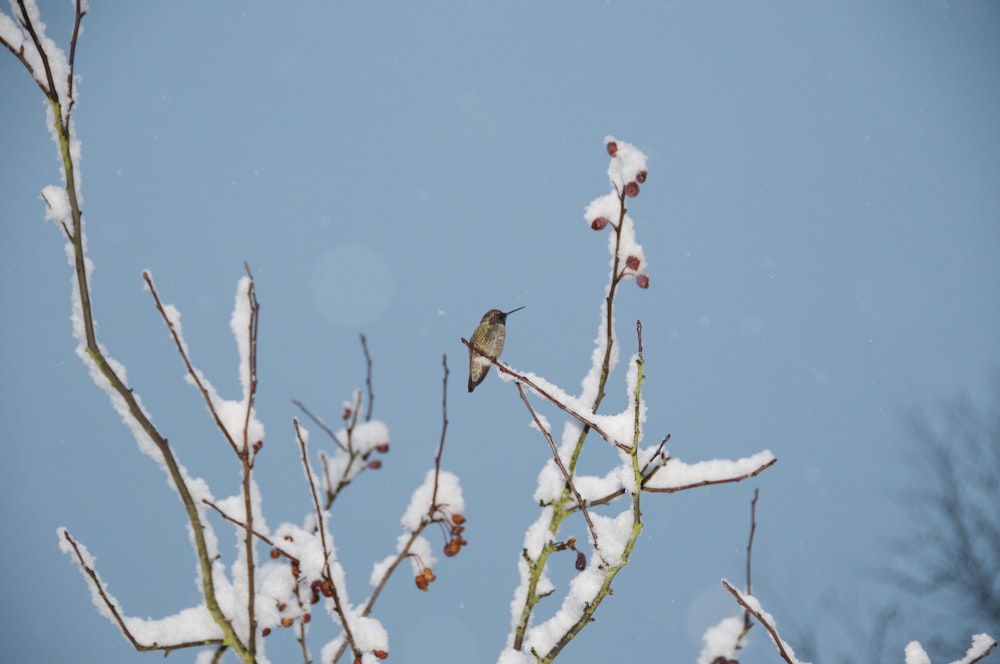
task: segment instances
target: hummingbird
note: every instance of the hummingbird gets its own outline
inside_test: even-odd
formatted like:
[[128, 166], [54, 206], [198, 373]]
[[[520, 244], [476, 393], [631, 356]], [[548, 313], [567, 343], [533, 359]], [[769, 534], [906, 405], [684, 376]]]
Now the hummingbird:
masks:
[[[483, 315], [480, 323], [471, 336], [469, 353], [470, 359], [468, 389], [470, 393], [484, 380], [491, 366], [491, 360], [496, 360], [503, 351], [506, 334], [506, 317], [512, 313], [524, 308], [523, 306], [507, 312], [503, 312], [497, 309], [491, 309]], [[482, 352], [477, 352], [473, 347]]]

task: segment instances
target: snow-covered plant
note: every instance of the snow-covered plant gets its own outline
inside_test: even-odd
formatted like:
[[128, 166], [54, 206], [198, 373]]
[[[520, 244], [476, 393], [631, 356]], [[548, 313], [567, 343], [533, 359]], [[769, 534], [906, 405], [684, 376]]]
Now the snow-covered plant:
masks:
[[[79, 177], [80, 148], [71, 116], [76, 103], [74, 58], [86, 2], [77, 0], [68, 56], [47, 35], [35, 0], [12, 0], [12, 17], [0, 12], [0, 42], [24, 65], [48, 101], [48, 124], [59, 151], [63, 184], [42, 190], [48, 215], [64, 233], [73, 272], [72, 317], [78, 355], [134, 436], [141, 452], [159, 464], [185, 510], [201, 594], [199, 603], [174, 615], [153, 620], [129, 616], [96, 571], [94, 556], [63, 527], [58, 530], [59, 544], [82, 572], [98, 610], [116, 625], [136, 650], [169, 652], [186, 648], [202, 648], [198, 662], [218, 661], [229, 651], [246, 663], [267, 661], [265, 639], [275, 627], [293, 628], [305, 662], [312, 661], [308, 627], [319, 604], [339, 630], [337, 636], [319, 647], [321, 662], [337, 662], [350, 649], [353, 661], [369, 664], [389, 657], [389, 633], [371, 613], [390, 576], [408, 561], [421, 591], [434, 581], [432, 546], [422, 533], [436, 523], [445, 537], [444, 554], [453, 557], [464, 547], [464, 501], [458, 476], [441, 469], [447, 419], [447, 364], [444, 360], [443, 425], [433, 464], [409, 500], [394, 551], [375, 564], [369, 580], [373, 589], [365, 600], [351, 601], [348, 580], [338, 558], [329, 516], [333, 503], [361, 473], [379, 468], [389, 448], [389, 427], [372, 417], [371, 359], [363, 336], [367, 393], [357, 389], [343, 407], [340, 430], [334, 431], [300, 403], [299, 408], [332, 442], [332, 453], [319, 452], [319, 469], [309, 460], [309, 432], [297, 419], [291, 424], [304, 472], [310, 508], [301, 523], [268, 526], [254, 470], [266, 433], [255, 412], [259, 307], [251, 269], [238, 281], [231, 325], [239, 355], [240, 395], [225, 399], [195, 364], [182, 332], [180, 312], [161, 298], [148, 271], [141, 276], [185, 366], [187, 381], [198, 390], [240, 473], [239, 489], [233, 496], [217, 498], [205, 480], [189, 473], [129, 382], [123, 365], [113, 359], [96, 337]], [[666, 493], [747, 479], [770, 467], [777, 460], [767, 449], [737, 460], [705, 460], [688, 464], [668, 453], [669, 434], [653, 445], [645, 442], [647, 407], [642, 395], [645, 376], [641, 322], [636, 321], [634, 349], [624, 372], [625, 407], [615, 414], [600, 409], [624, 344], [616, 334], [615, 307], [619, 285], [632, 279], [641, 290], [651, 286], [646, 257], [626, 205], [647, 181], [646, 157], [635, 146], [607, 137], [611, 192], [591, 202], [583, 216], [593, 231], [608, 231], [611, 270], [601, 306], [595, 348], [578, 394], [571, 393], [533, 373], [516, 370], [479, 351], [506, 381], [512, 381], [529, 415], [531, 427], [544, 438], [553, 456], [540, 470], [534, 498], [542, 509], [527, 531], [517, 560], [520, 577], [511, 606], [511, 631], [498, 661], [508, 664], [553, 661], [592, 619], [611, 591], [613, 581], [626, 565], [643, 528], [641, 502], [645, 494]], [[722, 581], [745, 612], [707, 629], [699, 664], [732, 664], [753, 618], [765, 626], [784, 662], [798, 661], [757, 598]], [[612, 450], [617, 460], [600, 475], [583, 474], [579, 461], [597, 445]], [[552, 582], [550, 563], [565, 551], [574, 556], [575, 575], [563, 589]], [[221, 551], [212, 518], [233, 526], [238, 544], [236, 556], [227, 563]], [[961, 664], [981, 661], [997, 646], [991, 636], [977, 634]], [[559, 435], [538, 406], [560, 409], [567, 416]], [[906, 664], [929, 662], [918, 642], [906, 646]], [[582, 520], [587, 543], [564, 534], [571, 519]]]
[[[615, 576], [625, 567], [644, 525], [640, 503], [644, 494], [669, 493], [716, 484], [735, 482], [757, 475], [777, 461], [767, 449], [739, 460], [709, 460], [688, 464], [666, 452], [669, 434], [657, 443], [643, 445], [648, 410], [641, 391], [645, 380], [641, 321], [636, 322], [635, 351], [628, 363], [623, 382], [628, 404], [618, 413], [599, 412], [611, 376], [618, 363], [621, 344], [615, 328], [615, 306], [620, 284], [633, 279], [640, 289], [649, 289], [650, 281], [645, 254], [636, 237], [636, 223], [628, 213], [626, 202], [636, 197], [647, 178], [647, 158], [637, 147], [609, 136], [604, 140], [610, 159], [608, 174], [612, 191], [588, 204], [584, 217], [591, 229], [600, 232], [609, 228], [610, 273], [601, 305], [595, 347], [578, 395], [571, 393], [535, 374], [516, 370], [489, 357], [503, 379], [513, 383], [530, 416], [530, 426], [544, 438], [553, 456], [540, 471], [534, 498], [541, 508], [537, 519], [527, 530], [518, 561], [520, 579], [511, 606], [511, 629], [500, 663], [552, 662], [582, 629], [594, 620], [594, 614], [610, 593]], [[583, 474], [578, 469], [583, 454], [595, 445], [612, 447], [618, 459], [602, 476]], [[564, 590], [558, 592], [548, 573], [552, 557], [573, 550], [577, 573]], [[532, 396], [556, 407], [568, 416], [559, 434], [532, 402]], [[587, 544], [563, 534], [568, 518], [581, 517], [586, 525]], [[561, 596], [561, 603], [545, 615], [546, 601]]]
[[[251, 270], [239, 280], [231, 324], [239, 355], [240, 396], [234, 400], [223, 397], [195, 364], [182, 332], [180, 311], [162, 301], [149, 271], [141, 274], [186, 368], [186, 380], [201, 393], [209, 413], [240, 470], [240, 488], [234, 496], [217, 498], [205, 480], [189, 473], [128, 380], [124, 366], [113, 358], [97, 338], [89, 275], [93, 268], [87, 256], [79, 172], [80, 147], [71, 117], [75, 102], [74, 55], [87, 4], [77, 0], [69, 57], [47, 35], [35, 0], [14, 0], [12, 18], [0, 12], [0, 40], [27, 69], [49, 102], [48, 125], [59, 149], [63, 186], [47, 186], [42, 193], [48, 216], [58, 224], [67, 239], [67, 255], [73, 270], [72, 317], [77, 353], [134, 436], [142, 453], [156, 461], [183, 505], [196, 558], [201, 601], [196, 605], [166, 618], [144, 619], [129, 615], [97, 572], [93, 555], [65, 527], [57, 530], [61, 549], [74, 559], [87, 582], [97, 609], [114, 623], [137, 650], [170, 652], [185, 648], [203, 648], [199, 661], [217, 661], [228, 651], [244, 662], [266, 662], [265, 638], [276, 627], [294, 628], [306, 663], [311, 660], [307, 626], [318, 603], [341, 632], [321, 648], [322, 662], [336, 661], [350, 648], [354, 662], [372, 662], [389, 657], [388, 632], [369, 614], [389, 578], [408, 559], [421, 589], [434, 579], [432, 547], [422, 533], [431, 523], [441, 524], [448, 535], [445, 554], [456, 555], [463, 545], [464, 502], [458, 476], [441, 469], [446, 418], [432, 469], [414, 493], [405, 512], [395, 552], [376, 564], [370, 580], [374, 591], [360, 603], [349, 600], [347, 580], [338, 559], [329, 521], [330, 508], [342, 490], [363, 471], [377, 469], [382, 462], [369, 456], [388, 452], [389, 432], [386, 424], [371, 418], [371, 362], [363, 336], [362, 343], [368, 364], [366, 414], [361, 418], [364, 399], [359, 389], [343, 409], [344, 426], [334, 433], [300, 404], [300, 408], [333, 439], [334, 453], [318, 455], [323, 471], [316, 473], [308, 453], [309, 432], [296, 420], [292, 423], [309, 491], [310, 509], [302, 524], [284, 523], [270, 529], [264, 516], [262, 492], [255, 479], [255, 464], [264, 445], [265, 431], [255, 412], [259, 307]], [[212, 511], [235, 528], [239, 551], [227, 568], [210, 515]]]

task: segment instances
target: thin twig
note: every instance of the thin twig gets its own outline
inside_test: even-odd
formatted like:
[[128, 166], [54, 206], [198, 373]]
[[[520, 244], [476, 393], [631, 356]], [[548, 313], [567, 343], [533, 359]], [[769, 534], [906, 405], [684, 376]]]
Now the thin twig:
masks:
[[751, 607], [740, 592], [725, 580], [721, 583], [736, 599], [738, 603], [742, 606], [762, 624], [769, 633], [778, 650], [779, 654], [787, 664], [798, 664], [794, 656], [786, 651], [784, 642], [773, 625], [762, 616], [761, 612]]
[[[43, 92], [56, 104], [62, 103], [58, 96], [58, 91], [55, 85], [48, 54], [43, 48], [39, 37], [28, 13], [23, 0], [17, 0], [17, 4], [20, 10], [19, 22], [27, 30], [38, 53], [42, 62], [45, 73], [48, 86], [48, 91], [43, 87]], [[68, 118], [59, 117], [59, 122], [65, 122]]]
[[521, 398], [532, 417], [533, 421], [548, 443], [555, 462], [562, 473], [567, 485], [577, 500], [577, 504], [585, 519], [592, 536], [595, 551], [600, 552], [600, 548], [596, 531], [584, 501], [574, 484], [571, 477], [561, 459], [550, 433], [541, 421], [537, 413], [528, 400], [520, 382], [516, 384]]
[[75, 71], [75, 58], [76, 48], [83, 16], [87, 13], [82, 9], [82, 0], [75, 0], [75, 18], [73, 30], [71, 38], [69, 58], [68, 62], [69, 70], [67, 75], [68, 81], [68, 99], [67, 117], [71, 114], [75, 101], [73, 90]]
[[433, 519], [437, 498], [437, 493], [439, 484], [440, 466], [448, 423], [447, 412], [447, 385], [448, 377], [450, 372], [447, 365], [447, 359], [446, 354], [442, 356], [443, 375], [442, 382], [442, 429], [438, 447], [435, 457], [435, 475], [430, 508], [429, 517]]
[[[216, 511], [223, 519], [232, 523], [245, 531], [248, 529], [247, 524], [233, 517], [225, 512], [217, 505], [213, 502], [207, 499], [202, 499], [202, 503]], [[297, 558], [282, 549], [280, 545], [276, 543], [268, 536], [256, 530], [251, 530], [252, 535], [256, 537], [279, 552], [283, 556], [293, 561], [298, 562]]]
[[467, 339], [461, 338], [462, 343], [477, 353], [490, 360], [491, 364], [495, 366], [499, 372], [505, 373], [518, 381], [527, 385], [538, 394], [555, 405], [568, 414], [599, 434], [604, 439], [625, 451], [629, 451], [629, 446], [611, 439], [609, 435], [598, 425], [586, 416], [577, 412], [539, 386], [529, 378], [477, 349]]
[[156, 307], [167, 327], [175, 343], [176, 348], [184, 363], [190, 376], [201, 393], [211, 415], [217, 427], [222, 433], [238, 457], [240, 453], [239, 447], [223, 422], [215, 407], [211, 394], [191, 362], [185, 349], [183, 342], [172, 321], [167, 314], [151, 277], [145, 270], [142, 275], [154, 299]]
[[191, 647], [223, 644], [223, 639], [209, 639], [171, 644], [159, 644], [147, 645], [139, 642], [131, 633], [125, 623], [124, 619], [111, 599], [106, 593], [100, 578], [94, 569], [87, 564], [75, 540], [70, 536], [69, 532], [64, 530], [63, 535], [72, 548], [78, 563], [90, 579], [93, 586], [110, 612], [124, 635], [136, 650], [145, 652], [161, 650], [167, 653], [174, 650]]
[[374, 398], [372, 386], [372, 362], [365, 335], [361, 333], [360, 339], [366, 363], [366, 369], [367, 405], [365, 417], [366, 422], [371, 420]]
[[[751, 564], [752, 548], [756, 526], [755, 512], [759, 494], [759, 489], [755, 487], [754, 496], [751, 502], [751, 527], [747, 547], [746, 572], [746, 593], [752, 596], [751, 573]], [[747, 633], [752, 626], [751, 614], [745, 611], [744, 620], [743, 636]]]
[[300, 401], [293, 399], [292, 403], [297, 407], [325, 433], [329, 436], [340, 449], [346, 452], [348, 451], [346, 445], [339, 440], [335, 434], [323, 421], [308, 410]]
[[345, 637], [351, 648], [356, 658], [360, 658], [361, 652], [356, 644], [349, 623], [330, 569], [330, 561], [331, 553], [326, 538], [325, 518], [320, 505], [319, 496], [315, 485], [314, 476], [309, 463], [306, 444], [297, 419], [293, 419], [293, 423], [300, 448], [302, 461], [307, 477], [316, 516], [319, 533], [324, 556], [324, 571], [326, 578], [330, 581], [331, 593], [335, 609], [345, 633]]
[[642, 487], [644, 491], [656, 493], [658, 492], [667, 493], [672, 493], [705, 486], [737, 482], [756, 476], [768, 468], [776, 463], [777, 459], [773, 458], [750, 472], [742, 475], [716, 480], [705, 480], [675, 487], [649, 487], [645, 485], [645, 479]]
[[251, 657], [255, 657], [258, 620], [256, 614], [256, 579], [253, 535], [252, 472], [254, 461], [259, 446], [249, 441], [249, 430], [257, 386], [257, 347], [260, 305], [257, 299], [253, 277], [248, 264], [244, 261], [244, 267], [249, 279], [246, 295], [250, 309], [250, 316], [246, 332], [248, 345], [247, 370], [249, 372], [243, 428], [242, 447], [238, 452], [242, 463], [242, 483], [243, 505], [247, 526], [244, 535], [244, 554], [246, 559], [247, 599], [247, 616], [249, 627], [249, 634], [247, 648]]

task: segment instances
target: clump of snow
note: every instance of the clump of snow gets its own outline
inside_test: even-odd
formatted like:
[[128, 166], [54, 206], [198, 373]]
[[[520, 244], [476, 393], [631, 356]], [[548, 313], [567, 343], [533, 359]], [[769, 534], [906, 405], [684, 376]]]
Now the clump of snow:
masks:
[[497, 664], [529, 664], [534, 661], [534, 658], [529, 656], [527, 653], [508, 647], [501, 652], [497, 661]]
[[[634, 221], [630, 216], [626, 215], [623, 220], [620, 237], [618, 241], [618, 257], [620, 269], [624, 267], [629, 256], [633, 256], [639, 260], [639, 270], [647, 270], [647, 263], [642, 245], [637, 242]], [[614, 259], [615, 243], [614, 234], [609, 237], [609, 249]]]
[[[317, 579], [322, 577], [326, 562], [322, 539], [318, 531], [300, 527], [290, 523], [282, 523], [275, 531], [272, 539], [283, 551], [299, 560], [301, 575], [307, 579]], [[333, 558], [335, 551], [331, 535], [327, 532], [326, 537], [327, 546]]]
[[621, 467], [619, 466], [609, 471], [605, 476], [601, 477], [586, 475], [579, 475], [574, 478], [574, 484], [583, 499], [588, 502], [605, 497], [621, 489], [623, 485], [620, 478]]
[[614, 518], [593, 514], [591, 516], [600, 546], [601, 556], [606, 564], [614, 566], [621, 564], [625, 549], [632, 534], [632, 530], [635, 525], [633, 512], [631, 507]]
[[222, 629], [214, 622], [207, 608], [203, 604], [183, 610], [174, 615], [156, 619], [145, 619], [134, 617], [123, 617], [125, 626], [134, 637], [141, 643], [149, 645], [156, 644], [170, 644], [223, 638]]
[[638, 173], [647, 170], [647, 156], [633, 144], [618, 140], [611, 136], [606, 136], [605, 144], [614, 141], [617, 145], [617, 153], [610, 161], [608, 169], [608, 174], [610, 182], [618, 191], [622, 191], [627, 183], [635, 181]]
[[559, 498], [565, 486], [565, 479], [563, 475], [556, 465], [554, 461], [550, 459], [544, 465], [539, 473], [537, 481], [537, 487], [532, 499], [540, 504], [545, 504], [553, 502]]
[[[361, 615], [361, 609], [349, 613], [348, 618], [354, 642], [362, 652], [362, 664], [376, 664], [380, 661], [375, 657], [372, 651], [379, 650], [389, 653], [388, 635], [384, 627], [378, 620]], [[338, 649], [344, 644], [346, 636], [342, 634], [324, 645], [321, 650], [320, 661], [325, 662], [333, 662]]]
[[537, 559], [546, 543], [552, 540], [552, 535], [549, 529], [551, 522], [553, 511], [551, 507], [547, 506], [543, 508], [539, 517], [528, 529], [525, 534], [523, 547], [528, 557], [532, 559]]
[[702, 636], [704, 646], [697, 660], [697, 664], [710, 664], [720, 657], [727, 659], [734, 658], [740, 635], [743, 629], [743, 620], [739, 617], [727, 617], [717, 624], [707, 629]]
[[[431, 506], [431, 500], [434, 495], [435, 470], [431, 469], [427, 473], [423, 482], [413, 493], [409, 504], [401, 520], [402, 527], [410, 531], [417, 530], [428, 513]], [[438, 476], [437, 485], [436, 504], [445, 508], [449, 514], [463, 513], [465, 509], [464, 499], [459, 478], [453, 473], [441, 470]]]
[[905, 664], [931, 664], [931, 661], [929, 657], [923, 649], [920, 643], [916, 641], [911, 641], [906, 645], [904, 650], [905, 658]]
[[74, 227], [72, 216], [71, 205], [68, 197], [64, 188], [53, 185], [49, 185], [43, 188], [41, 195], [47, 206], [46, 214], [46, 218], [64, 226], [72, 231]]
[[[377, 420], [372, 420], [364, 422], [358, 423], [354, 428], [351, 436], [352, 446], [355, 451], [364, 454], [368, 453], [378, 445], [389, 442], [389, 430], [387, 426], [384, 422]], [[338, 439], [346, 440], [346, 430], [342, 430], [337, 433]]]
[[688, 464], [672, 457], [644, 486], [650, 489], [676, 489], [731, 480], [748, 475], [763, 466], [774, 461], [775, 457], [768, 449], [753, 455], [736, 460], [717, 459]]
[[616, 224], [617, 224], [620, 214], [620, 202], [616, 193], [609, 193], [591, 201], [584, 210], [584, 219], [589, 227], [596, 218], [603, 217]]

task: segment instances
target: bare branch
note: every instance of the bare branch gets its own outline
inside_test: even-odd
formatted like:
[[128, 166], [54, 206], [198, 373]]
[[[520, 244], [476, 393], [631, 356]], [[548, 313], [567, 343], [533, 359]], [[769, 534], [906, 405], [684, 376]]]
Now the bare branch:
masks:
[[307, 447], [297, 419], [292, 419], [300, 449], [302, 462], [305, 469], [316, 518], [322, 547], [324, 554], [324, 574], [330, 583], [335, 609], [345, 633], [345, 637], [357, 659], [361, 657], [361, 652], [356, 643], [336, 586], [330, 568], [331, 551], [326, 540], [326, 519], [320, 505], [319, 496], [315, 485], [314, 476], [308, 461]]
[[139, 642], [130, 631], [126, 625], [124, 619], [115, 604], [105, 592], [102, 581], [94, 569], [88, 565], [76, 541], [70, 536], [69, 532], [64, 530], [63, 536], [72, 548], [77, 561], [81, 568], [90, 579], [93, 587], [97, 592], [104, 604], [115, 620], [124, 636], [137, 651], [147, 652], [152, 651], [163, 651], [167, 654], [172, 651], [184, 648], [211, 645], [217, 645], [225, 643], [222, 639], [209, 639], [168, 644], [155, 644], [149, 645]]
[[367, 407], [365, 417], [366, 422], [371, 420], [374, 400], [372, 385], [372, 362], [365, 335], [361, 333], [360, 339], [366, 363], [366, 371], [367, 403]]
[[799, 664], [790, 648], [786, 650], [787, 645], [781, 638], [776, 629], [769, 620], [764, 617], [763, 611], [755, 608], [750, 605], [743, 594], [725, 580], [721, 583], [736, 599], [739, 604], [744, 607], [746, 611], [755, 617], [765, 628], [769, 633], [778, 650], [779, 654], [787, 664]]
[[773, 458], [762, 464], [751, 472], [742, 475], [715, 480], [705, 480], [689, 484], [672, 487], [658, 488], [645, 486], [644, 480], [643, 491], [652, 492], [672, 493], [705, 486], [737, 482], [754, 477], [776, 463], [777, 459]]
[[346, 445], [339, 440], [335, 434], [323, 421], [308, 410], [302, 403], [297, 400], [293, 399], [292, 403], [296, 406], [315, 424], [330, 437], [337, 446], [342, 450], [346, 452], [348, 451]]
[[600, 550], [598, 537], [584, 500], [578, 491], [570, 475], [562, 461], [549, 431], [543, 424], [528, 400], [521, 384], [517, 382], [517, 388], [523, 402], [531, 415], [536, 426], [549, 444], [553, 459], [565, 479], [567, 487], [571, 490], [577, 501], [577, 505], [584, 517], [592, 536], [595, 552]]
[[461, 342], [475, 352], [490, 360], [491, 364], [496, 367], [498, 371], [513, 377], [517, 381], [527, 385], [538, 394], [591, 429], [598, 433], [603, 439], [625, 451], [629, 451], [629, 446], [611, 439], [607, 433], [590, 418], [574, 410], [557, 398], [538, 386], [535, 382], [492, 357], [484, 353], [474, 346], [466, 339], [462, 337]]

